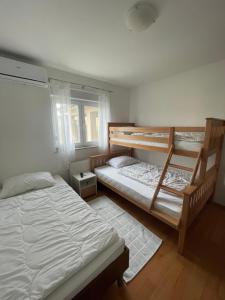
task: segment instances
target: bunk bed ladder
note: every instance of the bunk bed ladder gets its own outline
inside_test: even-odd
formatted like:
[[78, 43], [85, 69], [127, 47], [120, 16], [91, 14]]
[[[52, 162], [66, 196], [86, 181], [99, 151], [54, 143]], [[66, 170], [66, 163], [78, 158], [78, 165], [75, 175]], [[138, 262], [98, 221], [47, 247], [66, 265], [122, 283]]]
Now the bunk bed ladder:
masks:
[[161, 175], [153, 197], [150, 209], [151, 214], [155, 215], [159, 218], [167, 219], [169, 220], [164, 220], [175, 228], [179, 226], [180, 219], [172, 218], [154, 209], [154, 204], [161, 189], [167, 192], [174, 194], [179, 197], [183, 198], [184, 196], [184, 192], [175, 189], [165, 185], [162, 185], [169, 167], [190, 172], [192, 173], [190, 183], [192, 186], [195, 182], [196, 176], [197, 175], [201, 160], [202, 156], [203, 149], [200, 150], [197, 157], [196, 163], [194, 168], [187, 167], [182, 165], [171, 163], [171, 160], [174, 154], [174, 146], [173, 143], [170, 147], [170, 149]]

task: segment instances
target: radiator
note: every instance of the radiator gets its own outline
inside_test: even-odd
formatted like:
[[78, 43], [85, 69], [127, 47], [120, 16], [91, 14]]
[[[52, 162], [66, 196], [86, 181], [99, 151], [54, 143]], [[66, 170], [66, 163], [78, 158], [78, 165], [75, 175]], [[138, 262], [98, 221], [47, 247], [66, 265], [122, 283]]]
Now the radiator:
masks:
[[84, 159], [86, 160], [76, 161], [72, 162], [70, 165], [70, 176], [82, 172], [90, 171], [90, 163], [89, 159]]

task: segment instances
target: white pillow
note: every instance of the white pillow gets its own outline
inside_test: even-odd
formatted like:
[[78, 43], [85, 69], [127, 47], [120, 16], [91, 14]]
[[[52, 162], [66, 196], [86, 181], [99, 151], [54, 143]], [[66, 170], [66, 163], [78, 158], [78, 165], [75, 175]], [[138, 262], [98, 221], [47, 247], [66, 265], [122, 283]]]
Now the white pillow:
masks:
[[55, 180], [49, 172], [36, 172], [34, 173], [30, 173], [22, 174], [17, 176], [11, 177], [3, 181], [3, 185], [2, 190], [0, 196], [2, 199], [10, 197], [27, 192], [27, 191], [36, 190], [44, 188], [53, 186], [55, 184]]
[[137, 163], [138, 163], [138, 160], [132, 157], [128, 156], [120, 156], [112, 158], [106, 163], [109, 165], [115, 168], [120, 168], [130, 165]]

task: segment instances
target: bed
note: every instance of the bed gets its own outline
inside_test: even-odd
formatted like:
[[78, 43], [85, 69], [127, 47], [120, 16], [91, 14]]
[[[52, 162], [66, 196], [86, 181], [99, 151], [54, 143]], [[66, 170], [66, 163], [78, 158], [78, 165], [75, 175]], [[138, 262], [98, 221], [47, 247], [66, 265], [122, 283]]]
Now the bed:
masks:
[[56, 184], [51, 187], [28, 192], [23, 194], [0, 200], [0, 289], [0, 299], [46, 299], [50, 300], [65, 299], [77, 299], [82, 296], [93, 294], [100, 289], [103, 289], [117, 279], [121, 280], [123, 273], [128, 266], [129, 255], [123, 239], [119, 238], [117, 232], [100, 218], [93, 209], [76, 194], [61, 177], [55, 176]]
[[[126, 199], [173, 228], [179, 232], [178, 249], [179, 254], [183, 254], [186, 235], [188, 229], [199, 214], [209, 199], [213, 199], [221, 159], [225, 129], [225, 120], [213, 118], [207, 118], [204, 127], [145, 127], [137, 126], [133, 123], [108, 123], [108, 152], [106, 153], [90, 157], [91, 169], [98, 175], [98, 181]], [[129, 174], [121, 174], [120, 171], [114, 169], [107, 166], [107, 161], [113, 157], [124, 155], [133, 156], [135, 149], [141, 149], [147, 151], [156, 151], [168, 154], [161, 170], [161, 173], [155, 186], [147, 186], [135, 178], [130, 178]], [[188, 183], [180, 190], [176, 187], [171, 187], [164, 183], [167, 172], [171, 168], [182, 171], [190, 172], [191, 177]], [[187, 166], [174, 162], [177, 156], [192, 158], [195, 161], [194, 166]], [[115, 151], [114, 147], [120, 146], [120, 150]]]

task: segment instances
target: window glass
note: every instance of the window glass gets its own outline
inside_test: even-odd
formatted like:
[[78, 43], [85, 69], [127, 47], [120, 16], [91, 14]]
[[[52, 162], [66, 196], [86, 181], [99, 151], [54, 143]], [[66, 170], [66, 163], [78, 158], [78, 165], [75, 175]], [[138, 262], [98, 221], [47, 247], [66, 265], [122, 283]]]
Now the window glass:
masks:
[[79, 143], [81, 142], [80, 137], [80, 123], [79, 112], [79, 108], [78, 104], [72, 103], [71, 106], [71, 120], [72, 132], [73, 142], [74, 144]]
[[99, 120], [98, 105], [97, 101], [87, 100], [78, 99], [72, 98], [71, 103], [71, 119], [72, 131], [73, 141], [77, 147], [96, 146], [98, 141], [99, 133]]
[[93, 142], [98, 140], [99, 125], [98, 106], [84, 105], [84, 110], [85, 128], [86, 138], [86, 142]]

